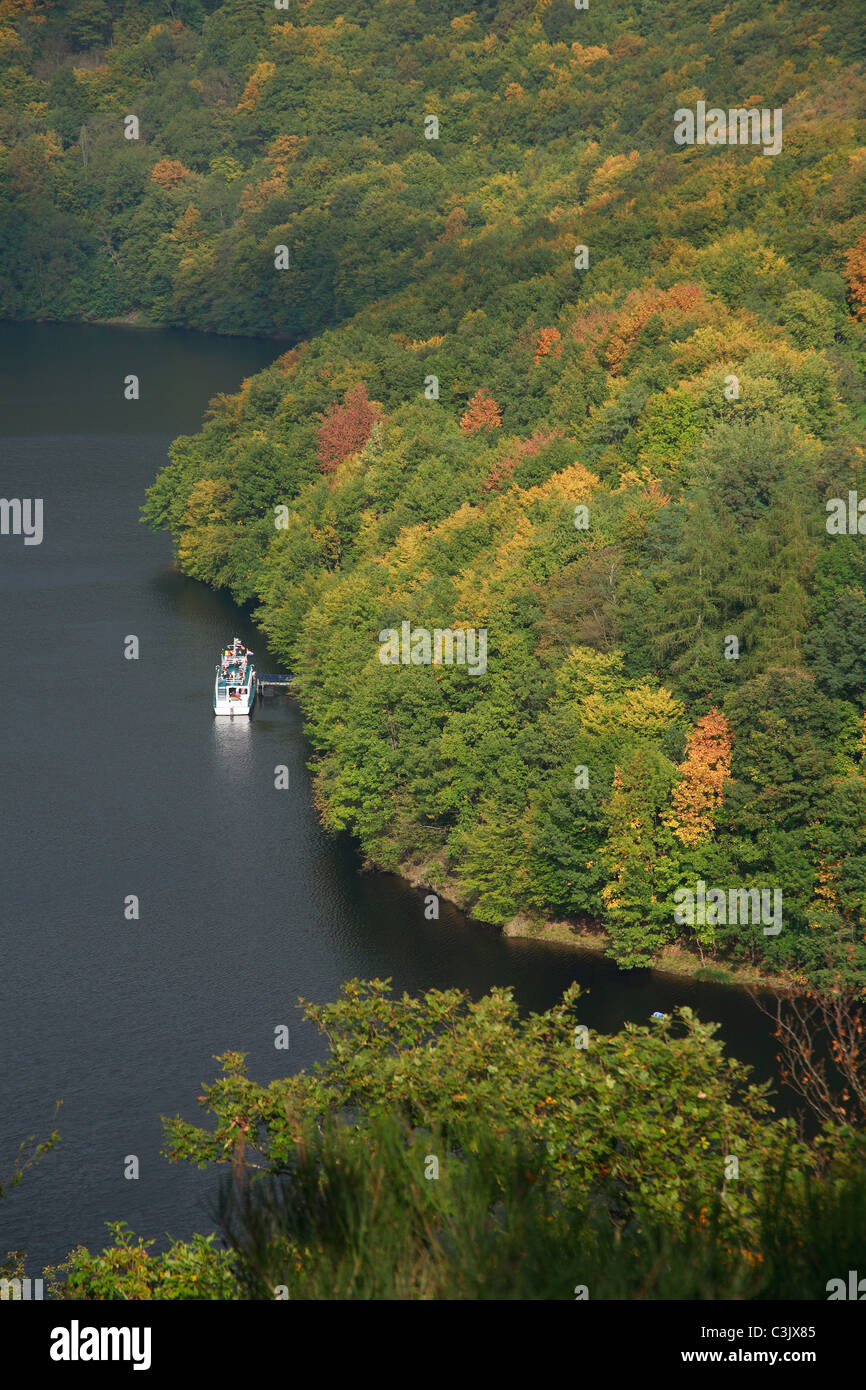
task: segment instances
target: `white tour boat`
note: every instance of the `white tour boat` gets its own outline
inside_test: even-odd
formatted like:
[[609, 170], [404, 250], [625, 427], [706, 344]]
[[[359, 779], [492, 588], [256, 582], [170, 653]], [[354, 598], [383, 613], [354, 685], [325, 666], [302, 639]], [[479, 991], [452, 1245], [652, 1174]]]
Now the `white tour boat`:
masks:
[[257, 675], [252, 663], [253, 653], [236, 637], [231, 646], [224, 651], [216, 668], [213, 701], [214, 714], [219, 715], [251, 715], [257, 692]]

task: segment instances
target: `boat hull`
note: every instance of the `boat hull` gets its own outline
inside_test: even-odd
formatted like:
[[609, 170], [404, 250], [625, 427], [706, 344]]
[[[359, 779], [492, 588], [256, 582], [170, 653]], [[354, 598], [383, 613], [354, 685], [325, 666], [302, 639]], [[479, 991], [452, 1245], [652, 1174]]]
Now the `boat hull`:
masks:
[[253, 682], [249, 695], [241, 699], [230, 699], [226, 697], [220, 697], [215, 694], [213, 702], [214, 715], [220, 717], [248, 717], [252, 715], [257, 693], [257, 683]]

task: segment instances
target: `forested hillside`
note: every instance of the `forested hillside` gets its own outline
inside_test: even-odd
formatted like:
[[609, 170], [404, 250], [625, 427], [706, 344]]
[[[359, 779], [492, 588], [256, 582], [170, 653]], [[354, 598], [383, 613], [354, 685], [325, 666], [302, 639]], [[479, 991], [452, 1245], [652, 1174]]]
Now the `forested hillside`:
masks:
[[[371, 864], [404, 872], [458, 899], [484, 921], [600, 921], [621, 964], [642, 965], [678, 941], [712, 961], [744, 960], [812, 975], [866, 967], [866, 515], [858, 529], [857, 498], [866, 498], [866, 35], [858, 2], [760, 3], [486, 3], [465, 14], [449, 3], [171, 3], [0, 1], [1, 312], [22, 318], [117, 318], [285, 338], [292, 346], [233, 396], [215, 399], [200, 435], [179, 439], [146, 504], [148, 522], [172, 530], [183, 571], [255, 605], [256, 618], [294, 673], [315, 750], [317, 806], [327, 827], [353, 832]], [[674, 143], [674, 112], [698, 104], [783, 112], [782, 150]], [[380, 661], [382, 632], [412, 628], [487, 630], [487, 669]], [[696, 885], [783, 893], [782, 923], [676, 920], [674, 893]]]

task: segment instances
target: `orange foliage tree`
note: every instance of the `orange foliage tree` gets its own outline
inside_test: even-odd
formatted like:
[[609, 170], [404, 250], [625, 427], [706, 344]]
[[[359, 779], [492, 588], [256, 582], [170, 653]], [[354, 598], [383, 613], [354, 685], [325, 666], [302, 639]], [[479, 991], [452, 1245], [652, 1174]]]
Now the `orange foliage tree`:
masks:
[[680, 767], [681, 779], [673, 789], [671, 811], [666, 822], [685, 846], [693, 847], [708, 837], [713, 830], [715, 814], [722, 801], [724, 782], [730, 778], [732, 737], [730, 725], [724, 715], [715, 707], [697, 721], [696, 726], [687, 739], [686, 757]]
[[175, 187], [188, 177], [190, 172], [178, 159], [162, 158], [154, 166], [150, 174], [151, 181], [164, 188], [171, 188]]
[[500, 408], [495, 400], [485, 388], [481, 388], [475, 394], [470, 401], [466, 411], [460, 421], [460, 430], [466, 434], [472, 434], [480, 430], [497, 428], [501, 428], [501, 413]]
[[553, 353], [557, 358], [561, 356], [562, 349], [560, 330], [554, 328], [545, 328], [540, 331], [536, 348], [534, 361], [536, 365], [543, 358]]
[[361, 383], [346, 390], [343, 403], [334, 403], [324, 415], [318, 433], [317, 457], [324, 473], [334, 473], [343, 460], [363, 447], [369, 438], [374, 424], [381, 416], [381, 407], [376, 403], [368, 400], [365, 384]]

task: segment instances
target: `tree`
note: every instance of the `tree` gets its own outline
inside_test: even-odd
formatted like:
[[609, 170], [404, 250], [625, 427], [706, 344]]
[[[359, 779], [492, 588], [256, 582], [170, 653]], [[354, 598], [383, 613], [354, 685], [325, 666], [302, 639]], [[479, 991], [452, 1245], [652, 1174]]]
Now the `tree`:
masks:
[[351, 1124], [370, 1149], [376, 1118], [391, 1117], [403, 1127], [404, 1142], [420, 1130], [439, 1135], [444, 1165], [459, 1142], [468, 1161], [479, 1153], [483, 1134], [499, 1136], [544, 1158], [549, 1194], [572, 1213], [590, 1205], [622, 1229], [634, 1220], [669, 1219], [710, 1204], [722, 1185], [722, 1153], [749, 1152], [752, 1182], [729, 1194], [728, 1211], [735, 1230], [754, 1229], [756, 1183], [787, 1152], [795, 1169], [808, 1161], [807, 1151], [795, 1141], [791, 1123], [772, 1120], [765, 1087], [746, 1086], [748, 1068], [723, 1056], [714, 1025], [702, 1024], [688, 1008], [680, 1011], [681, 1034], [644, 1025], [610, 1036], [594, 1034], [588, 1050], [575, 1048], [574, 1027], [579, 1018], [579, 987], [569, 987], [560, 1003], [544, 1013], [521, 1016], [511, 991], [498, 989], [476, 1001], [453, 989], [391, 999], [389, 981], [345, 983], [340, 1000], [321, 1007], [302, 1001], [304, 1012], [329, 1039], [330, 1054], [320, 1067], [261, 1086], [249, 1079], [243, 1054], [225, 1054], [221, 1073], [199, 1099], [214, 1125], [206, 1128], [177, 1117], [166, 1121], [166, 1154], [171, 1160], [236, 1167], [235, 1157], [242, 1146], [244, 1181], [286, 1169], [310, 1133], [310, 1123], [352, 1106]]
[[171, 189], [177, 187], [183, 180], [189, 176], [190, 172], [178, 159], [163, 158], [153, 166], [150, 177], [152, 182], [164, 189]]
[[472, 396], [466, 411], [460, 421], [460, 429], [465, 434], [472, 434], [483, 431], [501, 428], [501, 411], [498, 405], [486, 388], [481, 388]]
[[603, 853], [609, 877], [602, 894], [616, 962], [628, 968], [649, 965], [652, 955], [675, 936], [673, 908], [670, 893], [675, 881], [672, 856], [674, 840], [665, 816], [676, 775], [673, 765], [653, 747], [644, 745], [635, 750], [624, 766], [615, 770], [612, 793], [605, 812], [610, 832]]
[[317, 437], [317, 455], [323, 472], [333, 474], [344, 459], [360, 450], [369, 438], [374, 424], [381, 418], [381, 408], [377, 402], [369, 402], [365, 385], [360, 383], [346, 390], [342, 405], [334, 403], [324, 415]]
[[861, 1130], [866, 1126], [866, 1007], [862, 982], [852, 986], [838, 977], [820, 989], [792, 992], [777, 999], [772, 1009], [753, 992], [752, 996], [765, 1015], [775, 1018], [784, 1082], [804, 1099], [813, 1115], [823, 1124], [838, 1123]]
[[736, 818], [747, 835], [804, 825], [827, 792], [833, 767], [833, 745], [841, 723], [842, 711], [816, 688], [813, 676], [801, 668], [774, 668], [746, 683], [726, 698], [725, 711], [733, 732], [731, 804], [737, 803]]
[[542, 358], [544, 358], [552, 354], [557, 358], [561, 357], [562, 350], [561, 341], [561, 334], [556, 327], [541, 329], [535, 351], [534, 362], [536, 366]]
[[837, 595], [836, 602], [820, 624], [811, 630], [806, 641], [806, 655], [820, 685], [829, 695], [860, 704], [866, 703], [866, 596], [861, 589], [852, 589]]
[[687, 739], [687, 757], [680, 767], [681, 779], [673, 789], [671, 811], [668, 823], [684, 846], [693, 847], [710, 836], [714, 828], [716, 811], [722, 800], [724, 786], [731, 773], [731, 729], [724, 715], [714, 707], [707, 714], [701, 717]]

